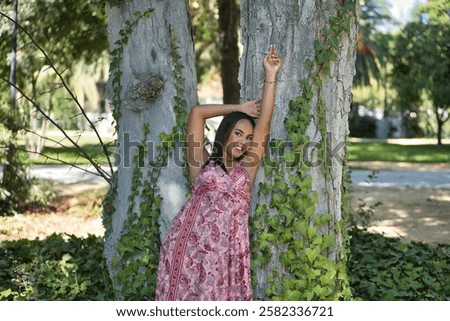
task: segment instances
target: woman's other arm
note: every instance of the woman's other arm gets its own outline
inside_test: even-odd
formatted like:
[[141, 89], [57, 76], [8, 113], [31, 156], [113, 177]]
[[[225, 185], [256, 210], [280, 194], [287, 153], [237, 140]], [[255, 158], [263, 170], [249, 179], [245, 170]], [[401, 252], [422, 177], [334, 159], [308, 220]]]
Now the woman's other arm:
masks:
[[187, 131], [187, 156], [191, 182], [193, 182], [197, 176], [202, 166], [208, 159], [209, 155], [204, 145], [204, 124], [206, 119], [219, 116], [222, 116], [235, 111], [244, 112], [253, 117], [258, 117], [259, 113], [257, 103], [254, 101], [250, 101], [242, 104], [227, 104], [223, 105], [219, 104], [209, 104], [194, 106], [191, 110], [188, 118]]

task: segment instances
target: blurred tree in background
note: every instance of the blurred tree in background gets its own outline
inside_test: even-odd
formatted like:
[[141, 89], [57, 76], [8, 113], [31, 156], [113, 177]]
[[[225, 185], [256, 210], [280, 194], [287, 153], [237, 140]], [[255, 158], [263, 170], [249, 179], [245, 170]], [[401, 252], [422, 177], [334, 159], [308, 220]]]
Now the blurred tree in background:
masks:
[[[403, 135], [410, 137], [437, 137], [438, 145], [442, 143], [442, 138], [450, 133], [443, 127], [448, 118], [449, 90], [448, 84], [450, 59], [449, 54], [449, 0], [430, 0], [424, 4], [417, 6], [410, 22], [403, 26], [391, 18], [389, 2], [382, 0], [362, 0], [361, 4], [356, 65], [356, 74], [354, 80], [352, 112], [349, 117], [351, 136], [375, 137], [376, 127], [374, 123], [380, 124], [380, 118], [389, 123], [388, 117], [400, 120], [404, 129]], [[387, 137], [391, 137], [393, 131], [387, 126]]]
[[220, 38], [218, 16], [219, 12], [216, 0], [190, 0], [190, 13], [194, 36], [195, 46], [196, 60], [197, 82], [200, 83], [211, 77], [214, 74], [219, 72], [220, 58], [219, 54]]
[[357, 43], [356, 72], [354, 79], [354, 86], [370, 86], [371, 84], [370, 80], [373, 79], [377, 82], [380, 78], [380, 63], [383, 61], [382, 50], [380, 50], [380, 44], [375, 37], [379, 31], [377, 28], [387, 22], [392, 20], [386, 4], [386, 0], [361, 0], [361, 10], [359, 22], [359, 26]]
[[397, 35], [395, 42], [394, 67], [392, 75], [392, 84], [398, 93], [397, 101], [400, 106], [417, 114], [424, 108], [430, 107], [433, 111], [437, 127], [436, 136], [438, 145], [442, 144], [443, 125], [449, 119], [450, 103], [450, 0], [429, 0], [427, 4], [419, 6], [413, 21], [407, 24], [405, 28]]
[[[354, 87], [353, 92], [358, 91], [370, 91], [369, 99], [373, 99], [374, 95], [374, 88], [386, 88], [387, 81], [386, 74], [386, 62], [388, 54], [386, 50], [386, 42], [383, 38], [379, 39], [381, 34], [379, 30], [381, 26], [388, 22], [393, 22], [385, 0], [361, 0], [361, 6], [357, 43], [356, 68], [356, 72], [353, 83]], [[349, 123], [350, 135], [356, 137], [364, 137], [371, 138], [376, 136], [376, 118], [371, 115], [359, 115], [359, 109], [360, 105], [367, 105], [367, 102], [363, 95], [354, 94], [351, 113], [349, 115]], [[384, 109], [388, 108], [385, 101]]]

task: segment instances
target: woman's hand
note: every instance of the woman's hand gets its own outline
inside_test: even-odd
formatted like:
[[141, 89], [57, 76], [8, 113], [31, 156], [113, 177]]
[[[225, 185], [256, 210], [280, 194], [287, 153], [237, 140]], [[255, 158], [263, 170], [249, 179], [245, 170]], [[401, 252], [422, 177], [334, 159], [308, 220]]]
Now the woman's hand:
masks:
[[260, 115], [261, 100], [253, 100], [246, 102], [239, 105], [238, 110], [239, 111], [244, 113], [254, 118], [258, 118]]
[[281, 65], [281, 60], [278, 55], [277, 53], [277, 49], [275, 45], [270, 45], [269, 49], [264, 58], [263, 63], [264, 68], [266, 73], [266, 81], [273, 81], [275, 80], [275, 76], [279, 69]]

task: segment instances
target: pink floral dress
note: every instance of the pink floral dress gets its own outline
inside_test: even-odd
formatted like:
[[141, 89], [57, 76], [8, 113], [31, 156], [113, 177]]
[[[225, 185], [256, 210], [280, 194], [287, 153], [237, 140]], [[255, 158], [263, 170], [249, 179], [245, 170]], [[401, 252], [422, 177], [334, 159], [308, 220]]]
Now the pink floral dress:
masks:
[[216, 301], [227, 300], [252, 300], [248, 223], [248, 210], [251, 191], [250, 179], [247, 170], [238, 163], [229, 174], [212, 161], [200, 171], [194, 182], [192, 196], [175, 217], [161, 249], [156, 292], [156, 300], [166, 300], [173, 301], [190, 300]]

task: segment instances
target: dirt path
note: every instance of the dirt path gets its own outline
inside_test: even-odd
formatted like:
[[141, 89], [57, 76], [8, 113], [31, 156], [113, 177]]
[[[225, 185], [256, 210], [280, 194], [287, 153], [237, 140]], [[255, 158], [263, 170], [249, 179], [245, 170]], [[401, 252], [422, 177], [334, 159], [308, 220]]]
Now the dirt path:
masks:
[[418, 241], [428, 243], [443, 243], [450, 244], [450, 190], [444, 189], [429, 189], [371, 188], [360, 188], [351, 190], [351, 207], [354, 213], [356, 213], [360, 204], [365, 203], [365, 209], [379, 202], [383, 203], [374, 209], [374, 214], [372, 217], [370, 231], [381, 233], [389, 237], [399, 237], [403, 238], [407, 241]]
[[105, 235], [101, 217], [101, 206], [102, 198], [107, 190], [107, 184], [86, 183], [80, 184], [64, 184], [58, 183], [53, 186], [60, 196], [59, 199], [50, 203], [44, 208], [35, 209], [31, 208], [22, 214], [18, 214], [11, 216], [0, 217], [0, 241], [12, 240], [16, 240], [24, 238], [32, 240], [37, 238], [44, 239], [53, 233], [64, 235], [73, 235], [84, 238], [91, 234], [99, 236]]
[[[351, 189], [351, 206], [353, 213], [357, 212], [360, 205], [364, 203], [366, 209], [380, 201], [381, 205], [375, 207], [369, 230], [375, 232], [381, 233], [389, 237], [400, 237], [408, 241], [418, 241], [428, 243], [443, 243], [450, 244], [450, 189], [426, 188], [383, 188], [359, 187]], [[440, 172], [447, 174], [450, 170], [450, 164], [446, 163], [426, 164], [420, 164], [404, 162], [350, 162], [350, 166], [354, 168], [364, 168], [379, 171], [399, 171], [404, 170]], [[418, 140], [418, 143], [423, 143], [423, 140]]]

